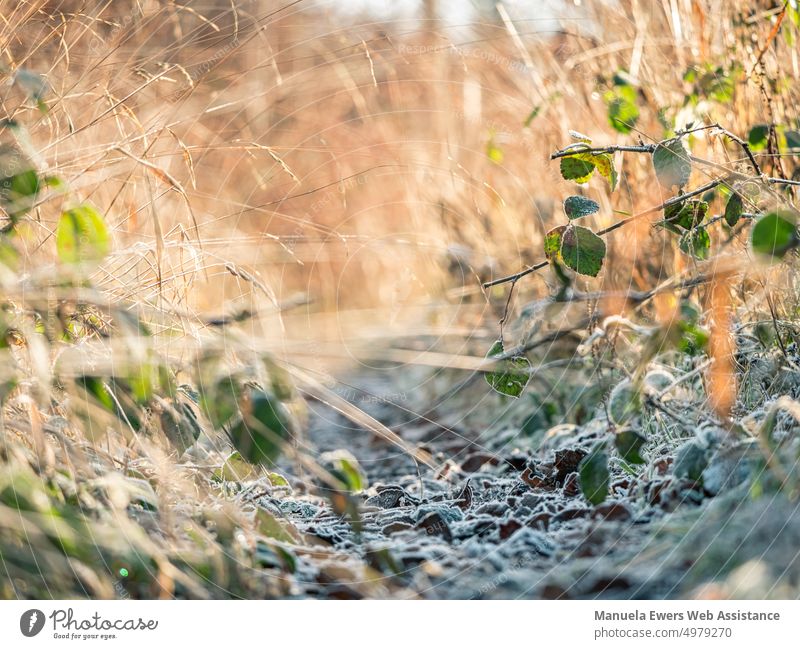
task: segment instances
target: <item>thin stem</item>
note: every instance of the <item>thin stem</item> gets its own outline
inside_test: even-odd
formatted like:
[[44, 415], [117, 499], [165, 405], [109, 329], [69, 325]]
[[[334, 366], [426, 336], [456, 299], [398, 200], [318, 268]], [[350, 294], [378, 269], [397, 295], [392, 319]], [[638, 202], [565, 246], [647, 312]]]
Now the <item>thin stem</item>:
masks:
[[768, 177], [766, 180], [771, 184], [779, 184], [796, 186], [800, 186], [800, 180], [792, 180], [773, 177]]
[[487, 282], [483, 283], [483, 288], [488, 288], [497, 285], [509, 282], [515, 282], [522, 277], [539, 270], [547, 266], [550, 262], [545, 260], [527, 268], [513, 275], [508, 276]]
[[577, 154], [608, 154], [618, 152], [652, 153], [655, 149], [657, 145], [611, 145], [603, 147], [590, 147], [586, 144], [586, 148], [577, 148], [575, 147], [563, 149], [555, 152], [550, 155], [550, 159], [553, 160], [560, 158], [573, 156]]
[[726, 182], [724, 179], [716, 179], [696, 189], [681, 195], [673, 197], [661, 204], [617, 222], [595, 233], [599, 236], [602, 236], [646, 215], [661, 211], [673, 205], [681, 203], [687, 199], [706, 192]]

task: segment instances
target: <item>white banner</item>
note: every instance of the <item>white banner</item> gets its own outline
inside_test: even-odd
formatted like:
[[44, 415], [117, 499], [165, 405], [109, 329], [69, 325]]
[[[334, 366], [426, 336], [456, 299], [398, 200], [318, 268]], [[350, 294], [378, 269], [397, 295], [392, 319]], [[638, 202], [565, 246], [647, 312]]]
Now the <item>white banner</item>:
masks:
[[439, 602], [401, 601], [326, 602], [322, 601], [244, 601], [198, 602], [176, 601], [0, 601], [0, 635], [3, 647], [105, 646], [117, 648], [170, 647], [177, 649], [271, 647], [318, 647], [322, 649], [351, 648], [355, 646], [434, 648], [439, 642], [454, 649], [516, 647], [710, 647], [751, 647], [772, 641], [776, 646], [795, 645], [800, 631], [800, 603], [796, 601], [711, 602], [699, 601], [578, 601]]

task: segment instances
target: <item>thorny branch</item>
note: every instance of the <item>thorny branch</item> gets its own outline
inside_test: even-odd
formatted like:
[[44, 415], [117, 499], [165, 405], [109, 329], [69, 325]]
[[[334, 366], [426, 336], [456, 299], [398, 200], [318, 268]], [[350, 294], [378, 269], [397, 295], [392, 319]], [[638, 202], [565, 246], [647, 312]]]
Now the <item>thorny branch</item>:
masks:
[[[662, 211], [687, 199], [704, 193], [721, 185], [726, 185], [734, 191], [730, 183], [734, 180], [753, 180], [765, 182], [771, 185], [779, 185], [800, 186], [800, 181], [765, 176], [762, 171], [751, 150], [749, 144], [733, 133], [716, 123], [678, 132], [678, 137], [703, 130], [713, 130], [733, 141], [741, 147], [758, 178], [728, 170], [726, 177], [715, 179], [691, 191], [673, 197], [657, 205], [632, 215], [596, 232], [597, 236], [603, 236], [645, 216]], [[611, 145], [603, 147], [588, 147], [579, 151], [572, 148], [562, 149], [551, 154], [550, 159], [553, 160], [574, 155], [578, 153], [599, 154], [609, 154], [619, 152], [653, 153], [662, 143], [657, 144], [623, 145]], [[510, 282], [515, 283], [525, 276], [547, 267], [551, 262], [544, 260], [513, 274], [482, 283], [484, 289]], [[689, 156], [690, 159], [696, 162], [713, 166], [721, 166], [712, 162]]]

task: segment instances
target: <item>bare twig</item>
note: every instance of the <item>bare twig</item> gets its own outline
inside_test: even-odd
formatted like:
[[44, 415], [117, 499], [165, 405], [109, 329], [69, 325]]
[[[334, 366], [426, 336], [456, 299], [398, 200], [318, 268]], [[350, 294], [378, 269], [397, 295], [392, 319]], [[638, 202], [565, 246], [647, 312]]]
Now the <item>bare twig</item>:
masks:
[[552, 160], [584, 153], [595, 155], [600, 154], [608, 154], [620, 152], [652, 153], [658, 145], [652, 144], [647, 145], [611, 145], [603, 147], [596, 147], [576, 148], [574, 146], [559, 150], [550, 155], [550, 159]]

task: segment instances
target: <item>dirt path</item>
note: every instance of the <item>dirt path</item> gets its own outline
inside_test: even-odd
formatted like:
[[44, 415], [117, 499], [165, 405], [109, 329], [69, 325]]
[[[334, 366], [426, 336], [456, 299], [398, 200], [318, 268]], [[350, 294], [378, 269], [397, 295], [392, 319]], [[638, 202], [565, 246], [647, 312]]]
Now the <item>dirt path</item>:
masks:
[[[318, 495], [300, 495], [308, 485], [298, 485], [294, 494], [280, 501], [280, 510], [311, 546], [318, 544], [327, 548], [321, 557], [300, 553], [296, 578], [303, 597], [554, 598], [686, 597], [704, 581], [728, 573], [712, 562], [701, 562], [715, 552], [736, 552], [718, 548], [717, 532], [728, 525], [724, 544], [745, 549], [742, 561], [765, 556], [771, 539], [765, 531], [763, 542], [753, 536], [759, 526], [746, 524], [754, 508], [741, 509], [741, 488], [714, 499], [701, 485], [671, 476], [672, 457], [665, 456], [636, 478], [614, 468], [609, 499], [594, 508], [582, 498], [575, 469], [602, 429], [585, 428], [536, 453], [509, 452], [442, 435], [438, 427], [405, 411], [404, 404], [360, 396], [358, 381], [373, 394], [390, 394], [389, 386], [372, 376], [357, 378], [354, 389], [339, 392], [415, 444], [424, 445], [447, 469], [438, 475], [427, 469], [419, 472], [409, 457], [355, 426], [320, 402], [310, 402], [309, 443], [318, 454], [346, 448], [358, 461], [368, 478], [369, 489], [355, 497], [360, 513], [360, 524], [334, 512], [329, 503]], [[787, 543], [800, 529], [796, 505], [774, 501], [776, 540]], [[786, 530], [785, 519], [791, 518], [794, 526]], [[732, 526], [734, 518], [746, 523]]]

